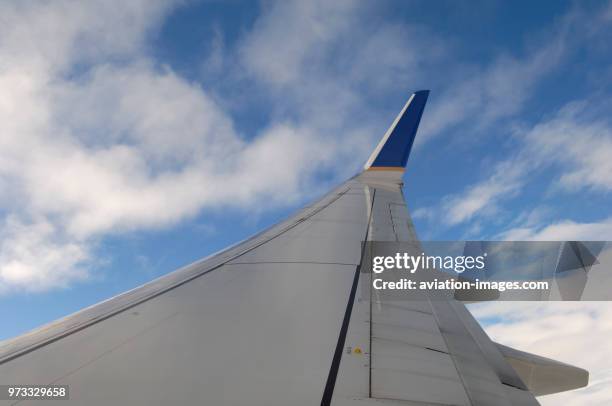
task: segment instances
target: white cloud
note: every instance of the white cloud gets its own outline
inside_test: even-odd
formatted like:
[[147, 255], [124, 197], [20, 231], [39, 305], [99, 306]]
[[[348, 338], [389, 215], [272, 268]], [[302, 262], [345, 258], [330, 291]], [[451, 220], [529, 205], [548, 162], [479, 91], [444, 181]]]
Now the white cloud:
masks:
[[[508, 159], [488, 165], [489, 176], [467, 187], [461, 192], [443, 197], [438, 205], [416, 209], [417, 214], [428, 213], [425, 219], [445, 227], [474, 222], [467, 227], [474, 229], [482, 228], [487, 221], [499, 219], [504, 210], [504, 204], [522, 193], [525, 187], [541, 180], [547, 170], [554, 169], [559, 175], [550, 182], [552, 187], [542, 192], [554, 197], [564, 192], [592, 192], [602, 194], [609, 193], [612, 187], [612, 128], [608, 113], [611, 100], [598, 95], [585, 100], [568, 103], [553, 116], [545, 116], [534, 126], [517, 126], [516, 122], [507, 124], [501, 119], [512, 117], [521, 111], [535, 91], [539, 80], [563, 64], [561, 62], [580, 52], [601, 52], [602, 39], [607, 37], [611, 26], [607, 17], [610, 6], [588, 12], [577, 6], [573, 7], [550, 28], [539, 36], [540, 46], [533, 46], [539, 41], [532, 41], [532, 47], [522, 58], [505, 54], [488, 66], [483, 68], [461, 66], [457, 69], [467, 72], [464, 76], [470, 78], [447, 88], [442, 97], [432, 100], [418, 142], [424, 142], [452, 127], [461, 124], [462, 131], [476, 133], [483, 129], [492, 129], [491, 124], [510, 126], [519, 145]], [[548, 233], [557, 232], [564, 235], [566, 230], [580, 231], [571, 220], [565, 220], [556, 227], [544, 229], [544, 224], [514, 224], [512, 229], [500, 235], [506, 238], [526, 238], [540, 231]], [[595, 223], [583, 227], [598, 227], [599, 234], [610, 235], [604, 232], [606, 220], [600, 226]], [[583, 29], [585, 20], [589, 20], [589, 29]], [[529, 207], [529, 211], [537, 211], [540, 207]]]
[[[474, 220], [479, 222], [498, 214], [503, 203], [522, 193], [524, 187], [534, 180], [541, 181], [536, 176], [553, 167], [558, 175], [552, 182], [558, 193], [550, 195], [555, 198], [559, 193], [574, 192], [609, 193], [612, 189], [612, 163], [609, 158], [612, 154], [612, 128], [605, 118], [593, 116], [594, 104], [585, 102], [572, 102], [564, 106], [552, 117], [541, 121], [529, 129], [516, 130], [516, 138], [520, 142], [517, 152], [509, 158], [494, 165], [492, 175], [465, 188], [462, 192], [444, 197], [440, 205], [419, 210], [426, 210], [430, 214], [428, 218], [442, 223], [448, 227]], [[602, 236], [610, 236], [608, 220], [580, 225], [568, 219], [548, 227], [530, 221], [502, 233], [498, 237], [506, 239], [530, 239], [534, 238], [575, 240], [592, 232]], [[537, 212], [539, 207], [529, 209]]]
[[569, 241], [580, 240], [587, 241], [591, 240], [604, 241], [608, 241], [612, 240], [612, 218], [608, 218], [597, 222], [580, 223], [570, 220], [565, 220], [544, 226], [520, 227], [514, 228], [504, 232], [498, 236], [500, 239], [520, 241], [532, 240], [551, 241]]
[[0, 7], [0, 48], [2, 52], [2, 70], [16, 69], [28, 74], [46, 75], [60, 71], [70, 70], [75, 62], [89, 62], [100, 61], [110, 57], [128, 56], [139, 50], [150, 31], [177, 2], [161, 0], [139, 0], [114, 4], [105, 1], [95, 0], [75, 6], [74, 2], [62, 0], [51, 2], [43, 2], [26, 0], [17, 2], [1, 2]]
[[587, 388], [538, 398], [542, 405], [608, 405], [612, 399], [609, 389], [612, 359], [612, 348], [609, 337], [612, 333], [612, 304], [605, 302], [549, 302], [545, 303], [527, 302], [493, 302], [471, 305], [470, 309], [476, 317], [484, 322], [486, 331], [492, 339], [503, 344], [587, 369], [590, 374], [590, 383]]
[[526, 165], [518, 160], [512, 160], [503, 162], [497, 166], [493, 175], [488, 179], [480, 183], [473, 185], [460, 195], [450, 196], [445, 199], [441, 209], [444, 213], [444, 220], [447, 224], [452, 225], [458, 224], [469, 220], [477, 214], [481, 215], [485, 212], [490, 215], [495, 213], [496, 209], [495, 206], [499, 200], [516, 194], [524, 182], [523, 177], [526, 169]]
[[[5, 289], [41, 289], [67, 285], [71, 279], [81, 280], [96, 261], [96, 242], [114, 232], [169, 226], [211, 207], [270, 207], [292, 203], [320, 188], [320, 173], [334, 179], [351, 175], [375, 143], [380, 118], [367, 102], [361, 90], [384, 91], [404, 80], [425, 60], [438, 57], [442, 49], [420, 39], [429, 34], [405, 25], [365, 25], [371, 7], [351, 2], [280, 2], [265, 4], [252, 29], [243, 35], [235, 48], [228, 48], [218, 30], [210, 57], [203, 56], [204, 71], [214, 76], [231, 64], [227, 82], [247, 80], [272, 94], [272, 120], [256, 133], [240, 134], [224, 106], [232, 105], [197, 83], [188, 81], [168, 66], [160, 66], [147, 52], [149, 41], [168, 13], [177, 6], [173, 2], [81, 3], [77, 6], [67, 1], [46, 3], [26, 2], [0, 4], [0, 143], [0, 209], [12, 220], [1, 227], [4, 249], [0, 258], [0, 288]], [[47, 261], [26, 253], [49, 252]], [[39, 238], [30, 238], [34, 230], [40, 230]], [[393, 53], [380, 44], [393, 44]]]
[[[88, 64], [104, 58], [127, 57], [139, 48], [149, 29], [172, 4], [155, 2], [131, 2], [120, 7], [109, 6], [106, 2], [91, 2], [75, 7], [74, 3], [66, 1], [47, 3], [25, 1], [21, 2], [3, 2], [0, 6], [0, 85], [3, 90], [0, 96], [0, 184], [2, 188], [0, 208], [6, 216], [0, 227], [0, 292], [17, 287], [38, 290], [64, 286], [72, 281], [82, 279], [86, 276], [84, 265], [92, 263], [90, 242], [67, 232], [64, 220], [44, 210], [39, 210], [30, 192], [36, 184], [49, 185], [67, 170], [57, 163], [84, 155], [85, 150], [79, 148], [78, 139], [54, 122], [52, 109], [58, 102], [53, 96], [52, 89], [60, 87], [76, 64]], [[50, 188], [40, 200], [56, 203], [63, 198], [63, 191]], [[83, 168], [73, 166], [74, 171], [65, 187], [69, 186]], [[86, 189], [80, 192], [81, 196], [91, 198], [93, 191]]]
[[[382, 135], [393, 116], [401, 107], [403, 100], [391, 111], [385, 111], [371, 101], [381, 97], [396, 97], [400, 91], [405, 98], [422, 83], [429, 66], [445, 58], [446, 50], [442, 41], [437, 35], [422, 27], [390, 21], [372, 21], [371, 15], [380, 11], [375, 4], [342, 0], [332, 2], [319, 0], [307, 2], [293, 0], [264, 3], [263, 12], [249, 32], [239, 42], [234, 57], [239, 79], [247, 78], [258, 85], [257, 90], [271, 96], [274, 112], [294, 117], [304, 126], [335, 136], [350, 132], [361, 137], [347, 147], [358, 148], [366, 155]], [[350, 137], [343, 137], [343, 142], [354, 140]]]
[[525, 136], [526, 147], [531, 157], [540, 161], [558, 165], [562, 173], [558, 183], [565, 188], [575, 190], [586, 188], [602, 191], [612, 191], [612, 162], [610, 158], [612, 154], [612, 129], [609, 124], [607, 114], [604, 119], [592, 118], [589, 109], [597, 109], [592, 103], [580, 102], [573, 102], [562, 108], [554, 118], [536, 125]]
[[240, 50], [243, 63], [246, 68], [269, 84], [277, 86], [283, 86], [303, 80], [304, 75], [313, 75], [312, 69], [322, 68], [321, 59], [326, 57], [325, 53], [337, 39], [338, 35], [349, 30], [351, 21], [354, 21], [357, 5], [350, 1], [342, 0], [333, 2], [315, 1], [311, 2], [291, 1], [269, 3], [263, 15], [256, 21], [254, 29], [245, 39]]
[[10, 216], [2, 226], [0, 240], [0, 280], [4, 283], [0, 284], [0, 293], [4, 293], [8, 285], [19, 286], [27, 286], [29, 290], [36, 291], [43, 290], [53, 287], [65, 287], [69, 282], [85, 278], [86, 272], [80, 265], [90, 259], [87, 247], [77, 240], [67, 240], [62, 238], [55, 225], [43, 219], [29, 224], [22, 224], [19, 219]]
[[350, 147], [363, 138], [363, 132], [353, 131], [354, 140], [344, 145], [292, 120], [273, 122], [250, 141], [235, 131], [231, 117], [197, 84], [189, 82], [167, 67], [160, 68], [144, 53], [146, 37], [170, 8], [167, 3], [132, 2], [109, 7], [105, 1], [76, 5], [65, 2], [44, 4], [24, 2], [16, 4], [2, 3], [0, 42], [0, 152], [0, 207], [8, 216], [1, 228], [0, 290], [17, 289], [39, 290], [67, 285], [70, 281], [83, 279], [95, 261], [95, 241], [101, 237], [124, 230], [166, 226], [196, 214], [205, 207], [233, 206], [242, 207], [262, 203], [269, 207], [293, 201], [317, 188], [312, 179], [319, 171], [345, 169], [341, 163], [350, 157], [350, 149], [340, 154], [337, 147]]
[[[603, 406], [612, 403], [612, 395], [609, 389], [612, 376], [612, 345], [609, 338], [612, 333], [612, 304], [604, 301], [590, 302], [482, 302], [468, 307], [476, 318], [480, 320], [491, 339], [512, 347], [580, 367], [589, 371], [589, 385], [585, 388], [537, 398], [542, 405], [590, 405]], [[538, 240], [543, 241], [566, 240], [610, 240], [612, 236], [612, 219], [608, 218], [600, 222], [590, 223], [576, 223], [568, 220], [542, 227], [534, 226], [514, 229], [499, 237], [514, 240]], [[529, 218], [524, 223], [529, 224]]]
[[[180, 75], [147, 55], [148, 40], [175, 5], [171, 2], [83, 3], [76, 6], [69, 2], [40, 3], [24, 2], [0, 4], [0, 160], [0, 208], [25, 229], [48, 223], [55, 249], [77, 245], [83, 253], [62, 264], [45, 262], [39, 272], [51, 275], [73, 269], [83, 269], [87, 259], [94, 257], [96, 239], [125, 230], [168, 226], [214, 206], [252, 207], [263, 201], [268, 207], [298, 199], [320, 186], [314, 180], [321, 171], [343, 178], [359, 166], [357, 156], [366, 156], [386, 124], [365, 95], [397, 91], [398, 83], [417, 83], [433, 64], [448, 61], [447, 49], [439, 37], [422, 27], [400, 24], [366, 24], [374, 6], [352, 2], [282, 2], [266, 3], [251, 30], [243, 34], [235, 48], [228, 48], [218, 30], [204, 71], [215, 75], [231, 66], [227, 80], [265, 90], [272, 104], [271, 122], [255, 134], [239, 134], [225, 106], [232, 104]], [[506, 54], [480, 71], [473, 106], [470, 97], [462, 100], [459, 111], [449, 115], [460, 122], [482, 107], [488, 120], [516, 113], [520, 102], [528, 96], [530, 86], [561, 56], [561, 46], [553, 45], [529, 52], [523, 60]], [[500, 169], [495, 177], [468, 190], [466, 195], [446, 199], [447, 221], [459, 224], [488, 209], [493, 213], [504, 197], [513, 195], [521, 187], [521, 177]], [[28, 287], [27, 279], [17, 284], [0, 277], [0, 285]], [[507, 85], [506, 77], [521, 78], [522, 87]], [[445, 123], [437, 118], [435, 109], [426, 122]], [[446, 93], [463, 95], [465, 88], [452, 88]], [[15, 259], [4, 254], [0, 267]], [[456, 98], [452, 103], [438, 110], [457, 108]]]
[[482, 130], [501, 119], [511, 117], [522, 111], [528, 99], [535, 94], [535, 89], [539, 80], [557, 67], [560, 61], [565, 55], [564, 39], [561, 35], [521, 56], [503, 54], [487, 66], [459, 66], [457, 70], [461, 73], [458, 79], [441, 94], [431, 102], [427, 112], [428, 119], [423, 122], [417, 146], [427, 142], [433, 137], [442, 135], [444, 131], [460, 124], [465, 124], [467, 134]]

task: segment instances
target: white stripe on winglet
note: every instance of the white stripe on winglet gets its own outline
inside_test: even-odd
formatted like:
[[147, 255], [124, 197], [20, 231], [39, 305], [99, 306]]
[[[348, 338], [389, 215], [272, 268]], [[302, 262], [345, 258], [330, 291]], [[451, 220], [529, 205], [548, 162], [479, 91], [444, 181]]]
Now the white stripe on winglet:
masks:
[[373, 163], [390, 136], [399, 121], [404, 114], [408, 107], [411, 103], [416, 93], [413, 93], [401, 111], [397, 116], [385, 134], [368, 160], [364, 166], [364, 169], [368, 169]]

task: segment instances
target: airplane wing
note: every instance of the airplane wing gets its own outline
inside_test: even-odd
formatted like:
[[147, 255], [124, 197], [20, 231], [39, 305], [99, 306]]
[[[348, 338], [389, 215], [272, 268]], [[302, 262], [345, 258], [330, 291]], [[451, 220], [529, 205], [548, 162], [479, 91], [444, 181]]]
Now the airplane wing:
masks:
[[[358, 294], [368, 276], [360, 272], [365, 240], [418, 241], [402, 193], [402, 175], [429, 92], [421, 90], [412, 95], [360, 173], [292, 217], [232, 247], [151, 282], [14, 339], [0, 343], [0, 385], [69, 385], [69, 399], [53, 404], [86, 405], [340, 405], [537, 405], [534, 395], [585, 386], [588, 372], [493, 343], [462, 303], [455, 300], [384, 303]], [[0, 400], [0, 404], [38, 405], [40, 400]]]

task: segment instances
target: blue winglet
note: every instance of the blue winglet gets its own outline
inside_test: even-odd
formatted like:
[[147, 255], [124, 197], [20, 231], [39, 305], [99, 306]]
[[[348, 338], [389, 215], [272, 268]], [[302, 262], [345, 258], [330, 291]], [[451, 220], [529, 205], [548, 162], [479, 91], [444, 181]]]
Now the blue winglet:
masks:
[[405, 168], [416, 134], [427, 99], [429, 94], [429, 90], [422, 90], [414, 93], [410, 98], [402, 110], [386, 133], [366, 164], [364, 169], [401, 169]]

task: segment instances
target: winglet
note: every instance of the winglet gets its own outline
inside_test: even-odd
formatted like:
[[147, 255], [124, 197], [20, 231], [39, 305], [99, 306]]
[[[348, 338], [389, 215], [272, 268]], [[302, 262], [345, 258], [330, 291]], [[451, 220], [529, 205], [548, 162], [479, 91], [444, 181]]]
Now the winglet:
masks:
[[429, 93], [429, 90], [422, 90], [413, 93], [380, 142], [364, 166], [364, 170], [398, 170], [403, 171], [406, 165]]

